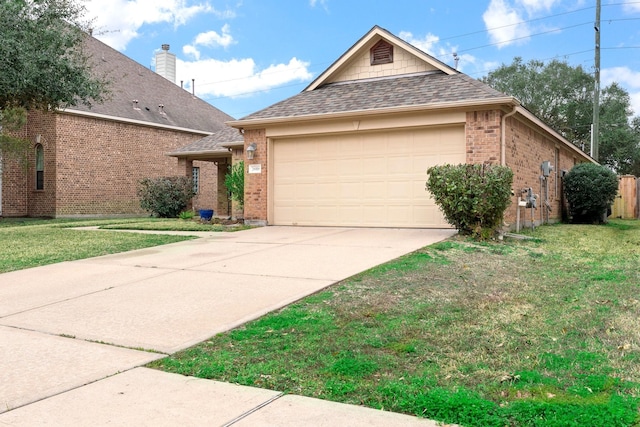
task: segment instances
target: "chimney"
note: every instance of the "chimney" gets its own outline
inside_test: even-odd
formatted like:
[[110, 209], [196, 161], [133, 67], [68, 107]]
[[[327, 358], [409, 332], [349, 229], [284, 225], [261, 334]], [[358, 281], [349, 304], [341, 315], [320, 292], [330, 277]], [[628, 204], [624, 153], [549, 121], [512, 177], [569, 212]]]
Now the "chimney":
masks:
[[176, 76], [176, 58], [175, 54], [169, 52], [170, 46], [169, 44], [164, 44], [161, 46], [162, 50], [156, 53], [155, 59], [156, 65], [156, 73], [164, 77], [170, 81], [175, 84]]

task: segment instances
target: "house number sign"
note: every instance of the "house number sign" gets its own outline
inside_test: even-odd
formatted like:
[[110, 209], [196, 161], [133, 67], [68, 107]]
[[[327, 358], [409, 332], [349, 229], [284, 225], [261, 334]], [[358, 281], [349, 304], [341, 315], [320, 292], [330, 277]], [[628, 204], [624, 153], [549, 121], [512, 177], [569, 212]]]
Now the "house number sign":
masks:
[[248, 168], [248, 173], [251, 174], [260, 174], [261, 172], [261, 164], [250, 164]]

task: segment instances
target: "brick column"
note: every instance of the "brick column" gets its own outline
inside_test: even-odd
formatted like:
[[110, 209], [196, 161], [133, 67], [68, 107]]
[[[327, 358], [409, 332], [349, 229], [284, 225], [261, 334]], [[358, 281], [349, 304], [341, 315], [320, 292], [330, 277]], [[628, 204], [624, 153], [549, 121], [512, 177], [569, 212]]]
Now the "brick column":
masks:
[[[267, 225], [267, 208], [268, 174], [267, 141], [265, 129], [256, 129], [254, 130], [246, 130], [244, 136], [245, 143], [244, 152], [247, 153], [247, 148], [251, 143], [255, 143], [257, 147], [253, 160], [248, 160], [245, 154], [245, 184], [244, 211], [245, 223], [257, 225]], [[252, 164], [261, 168], [260, 173], [249, 173], [249, 169]]]

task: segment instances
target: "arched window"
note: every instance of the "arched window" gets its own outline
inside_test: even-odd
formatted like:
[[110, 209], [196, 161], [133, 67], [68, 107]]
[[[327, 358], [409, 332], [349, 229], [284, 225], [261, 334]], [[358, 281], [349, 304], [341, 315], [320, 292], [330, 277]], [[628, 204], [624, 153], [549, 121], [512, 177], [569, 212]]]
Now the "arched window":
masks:
[[36, 190], [44, 190], [44, 150], [42, 144], [37, 144], [35, 148], [36, 170]]

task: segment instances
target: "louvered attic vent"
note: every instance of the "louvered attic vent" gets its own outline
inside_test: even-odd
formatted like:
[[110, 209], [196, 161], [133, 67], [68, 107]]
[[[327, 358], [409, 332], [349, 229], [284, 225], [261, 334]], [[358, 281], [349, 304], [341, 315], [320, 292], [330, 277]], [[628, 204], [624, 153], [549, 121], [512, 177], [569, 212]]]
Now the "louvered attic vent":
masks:
[[385, 64], [389, 63], [393, 63], [393, 45], [392, 45], [384, 40], [381, 40], [373, 46], [370, 51], [370, 59], [371, 65]]

